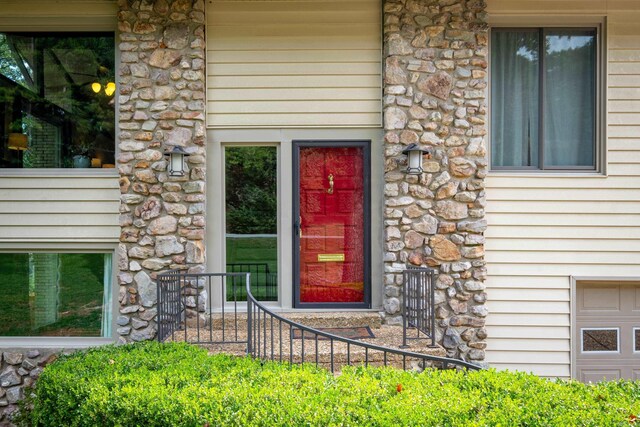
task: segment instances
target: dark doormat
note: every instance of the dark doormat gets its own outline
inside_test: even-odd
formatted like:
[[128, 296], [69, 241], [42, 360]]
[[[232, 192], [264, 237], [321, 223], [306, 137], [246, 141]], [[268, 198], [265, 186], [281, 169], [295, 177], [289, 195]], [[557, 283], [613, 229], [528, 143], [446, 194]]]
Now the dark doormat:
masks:
[[[340, 336], [345, 338], [354, 339], [375, 338], [375, 336], [368, 325], [363, 327], [345, 327], [323, 328], [314, 328], [321, 331]], [[302, 336], [302, 330], [298, 329], [293, 329], [293, 339], [300, 339]], [[304, 331], [304, 338], [315, 340], [316, 335], [308, 331]], [[318, 340], [330, 340], [327, 338], [322, 336], [318, 336]]]

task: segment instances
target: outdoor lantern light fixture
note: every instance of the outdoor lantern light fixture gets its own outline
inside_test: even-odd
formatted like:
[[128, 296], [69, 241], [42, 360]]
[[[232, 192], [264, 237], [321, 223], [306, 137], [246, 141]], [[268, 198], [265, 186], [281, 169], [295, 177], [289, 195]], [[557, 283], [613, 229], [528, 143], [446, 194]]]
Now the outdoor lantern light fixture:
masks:
[[185, 176], [185, 165], [184, 161], [185, 157], [189, 156], [190, 154], [184, 151], [184, 149], [178, 146], [175, 146], [170, 150], [165, 151], [164, 155], [169, 157], [169, 164], [168, 166], [169, 176]]
[[414, 143], [406, 147], [402, 152], [402, 153], [407, 155], [408, 159], [408, 165], [406, 171], [407, 174], [418, 175], [424, 172], [422, 165], [423, 155], [431, 153], [428, 150], [422, 149], [419, 145]]

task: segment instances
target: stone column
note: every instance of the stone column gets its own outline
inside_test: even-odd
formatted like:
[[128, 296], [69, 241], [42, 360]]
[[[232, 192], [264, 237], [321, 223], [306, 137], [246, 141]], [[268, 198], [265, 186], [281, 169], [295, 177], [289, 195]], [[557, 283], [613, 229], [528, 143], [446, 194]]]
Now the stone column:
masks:
[[[183, 269], [192, 272], [203, 272], [205, 263], [204, 243], [205, 229], [205, 75], [204, 0], [119, 0], [118, 22], [120, 31], [119, 100], [119, 154], [117, 159], [121, 192], [120, 218], [121, 234], [118, 254], [120, 315], [117, 320], [120, 342], [154, 339], [157, 329], [155, 321], [157, 297], [155, 279], [158, 272], [170, 269]], [[167, 162], [162, 153], [178, 145], [191, 154], [187, 159], [187, 174], [183, 177], [170, 177], [167, 173]]]
[[[449, 356], [475, 361], [484, 360], [486, 331], [484, 327], [487, 313], [484, 281], [486, 274], [484, 256], [485, 204], [484, 181], [487, 171], [487, 162], [485, 158], [487, 63], [487, 26], [484, 0], [389, 0], [384, 3], [385, 74], [384, 79], [385, 175], [385, 314], [388, 322], [400, 322], [402, 271], [407, 266], [427, 266], [437, 269], [436, 295], [438, 340], [447, 350]], [[431, 157], [425, 155], [423, 165], [425, 172], [421, 175], [406, 175], [406, 157], [400, 152], [413, 142], [431, 151]]]

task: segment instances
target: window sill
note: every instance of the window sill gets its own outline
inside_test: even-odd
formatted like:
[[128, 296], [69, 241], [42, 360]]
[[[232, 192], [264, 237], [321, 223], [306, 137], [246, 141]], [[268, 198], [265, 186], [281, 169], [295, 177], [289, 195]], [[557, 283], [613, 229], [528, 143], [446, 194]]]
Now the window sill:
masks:
[[70, 337], [2, 337], [0, 340], [0, 348], [4, 349], [11, 348], [84, 348], [106, 345], [114, 343], [114, 339], [110, 338], [92, 338]]
[[85, 168], [81, 169], [65, 168], [43, 168], [41, 169], [0, 169], [0, 178], [5, 177], [55, 177], [59, 178], [72, 177], [118, 177], [120, 172], [115, 168]]

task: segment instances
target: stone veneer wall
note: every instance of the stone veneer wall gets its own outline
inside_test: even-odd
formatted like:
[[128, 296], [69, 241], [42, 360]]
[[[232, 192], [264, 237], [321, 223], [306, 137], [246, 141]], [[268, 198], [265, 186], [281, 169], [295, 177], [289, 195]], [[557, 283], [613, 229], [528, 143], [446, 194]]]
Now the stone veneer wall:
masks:
[[17, 409], [17, 402], [24, 397], [24, 388], [32, 386], [35, 381], [43, 370], [44, 366], [56, 359], [61, 350], [43, 349], [32, 349], [3, 349], [4, 351], [0, 353], [0, 425], [11, 425], [10, 418]]
[[[193, 272], [204, 272], [205, 200], [205, 20], [203, 0], [118, 0], [118, 15], [120, 60], [119, 103], [119, 154], [117, 161], [120, 176], [121, 200], [120, 217], [121, 233], [118, 254], [118, 272], [120, 314], [117, 319], [119, 340], [125, 342], [153, 339], [158, 331], [155, 321], [157, 296], [155, 279], [158, 272], [170, 269], [183, 269]], [[183, 147], [190, 155], [187, 159], [187, 174], [183, 177], [169, 177], [163, 152], [175, 146]]]
[[[385, 77], [384, 82], [385, 170], [385, 290], [384, 305], [386, 321], [400, 322], [402, 271], [406, 265], [434, 267], [438, 272], [436, 291], [438, 341], [446, 348], [449, 356], [475, 361], [483, 360], [486, 343], [485, 318], [487, 314], [484, 280], [486, 275], [484, 256], [485, 204], [484, 181], [487, 171], [485, 155], [486, 115], [485, 90], [487, 86], [487, 29], [484, 0], [390, 0], [384, 2]], [[405, 174], [406, 158], [400, 151], [413, 142], [431, 151], [431, 158], [424, 157], [424, 172], [421, 176]]]

